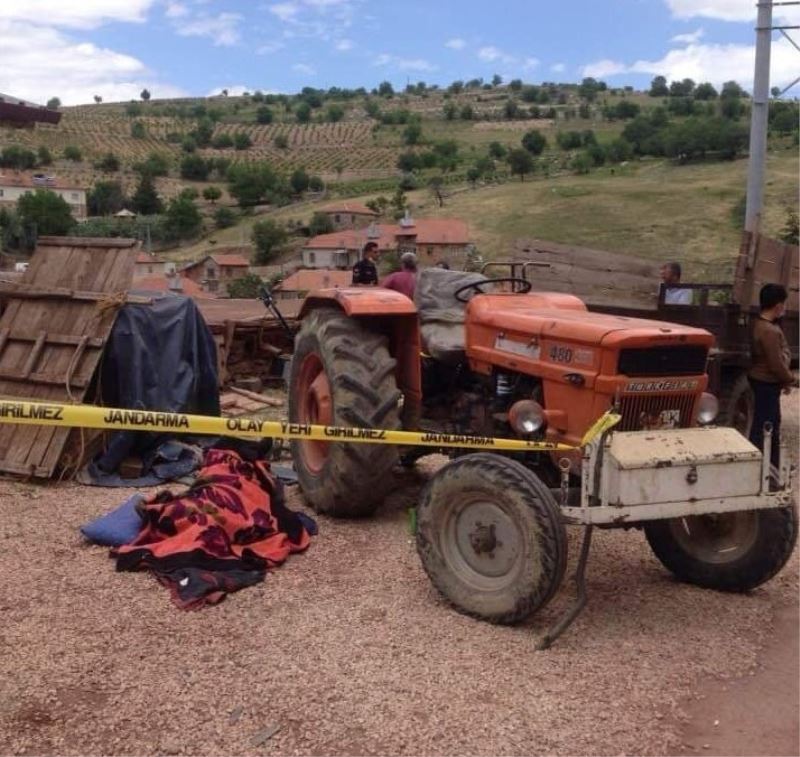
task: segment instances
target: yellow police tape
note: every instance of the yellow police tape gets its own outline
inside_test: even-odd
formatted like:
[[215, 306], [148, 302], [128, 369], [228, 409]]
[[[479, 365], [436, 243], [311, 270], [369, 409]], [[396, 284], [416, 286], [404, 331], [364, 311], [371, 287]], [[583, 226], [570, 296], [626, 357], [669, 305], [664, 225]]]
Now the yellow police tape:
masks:
[[[514, 451], [565, 451], [579, 448], [568, 444], [431, 432], [420, 432], [328, 426], [262, 420], [254, 418], [227, 418], [176, 413], [39, 402], [0, 400], [0, 423], [177, 433], [198, 435], [309, 440], [333, 442], [392, 444], [402, 446], [423, 446], [441, 448], [463, 448]], [[621, 418], [618, 414], [608, 411], [595, 422], [582, 439], [582, 446], [587, 444], [600, 434], [616, 425]]]

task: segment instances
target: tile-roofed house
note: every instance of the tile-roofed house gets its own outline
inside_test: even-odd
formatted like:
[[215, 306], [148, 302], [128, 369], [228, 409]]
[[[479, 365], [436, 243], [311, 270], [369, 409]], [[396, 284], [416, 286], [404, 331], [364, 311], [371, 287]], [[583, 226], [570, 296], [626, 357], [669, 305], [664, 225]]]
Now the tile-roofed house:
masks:
[[338, 288], [350, 286], [352, 282], [352, 273], [348, 270], [340, 270], [318, 269], [313, 270], [301, 269], [290, 275], [274, 288], [275, 296], [279, 299], [295, 299], [304, 297], [308, 292], [319, 289]]
[[421, 265], [431, 265], [444, 260], [454, 264], [463, 262], [470, 246], [469, 229], [464, 221], [454, 218], [427, 218], [413, 219], [407, 217], [397, 224], [372, 224], [364, 230], [344, 230], [314, 237], [307, 242], [302, 252], [303, 264], [306, 268], [333, 268], [342, 269], [351, 268], [359, 258], [366, 243], [373, 240], [378, 242], [380, 253], [412, 251], [417, 254]]
[[378, 215], [375, 211], [363, 204], [349, 201], [341, 201], [324, 207], [319, 211], [329, 216], [335, 230], [361, 228], [367, 225], [376, 219]]
[[0, 206], [16, 206], [17, 201], [24, 195], [39, 189], [51, 191], [60, 196], [67, 202], [74, 218], [83, 220], [87, 215], [86, 189], [73, 183], [62, 180], [55, 176], [41, 173], [33, 173], [4, 169], [0, 169]]
[[175, 273], [171, 274], [156, 273], [152, 275], [136, 277], [131, 286], [132, 291], [151, 292], [170, 292], [194, 298], [213, 298], [214, 295], [203, 291], [201, 286], [187, 277]]
[[225, 295], [227, 291], [227, 284], [242, 278], [249, 273], [249, 262], [239, 253], [214, 253], [186, 266], [182, 270], [182, 274], [201, 285], [204, 291]]
[[157, 256], [146, 253], [148, 252], [140, 251], [137, 256], [134, 271], [134, 278], [157, 274], [173, 273], [175, 269], [175, 264]]

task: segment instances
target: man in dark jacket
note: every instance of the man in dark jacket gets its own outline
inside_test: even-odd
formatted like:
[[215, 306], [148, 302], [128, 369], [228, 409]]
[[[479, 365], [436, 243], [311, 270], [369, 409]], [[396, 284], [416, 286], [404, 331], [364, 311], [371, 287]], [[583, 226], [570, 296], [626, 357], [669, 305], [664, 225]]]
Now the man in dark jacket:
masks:
[[763, 450], [763, 427], [766, 422], [772, 423], [771, 465], [779, 468], [781, 411], [780, 404], [781, 391], [788, 393], [792, 386], [797, 386], [797, 378], [790, 370], [791, 353], [785, 336], [779, 324], [784, 312], [788, 293], [783, 286], [775, 284], [765, 284], [759, 294], [760, 314], [753, 327], [752, 362], [748, 375], [754, 394], [754, 414], [750, 440], [754, 445]]
[[354, 265], [352, 283], [354, 285], [378, 285], [378, 276], [375, 261], [378, 256], [378, 244], [373, 241], [367, 243], [364, 249], [362, 258]]

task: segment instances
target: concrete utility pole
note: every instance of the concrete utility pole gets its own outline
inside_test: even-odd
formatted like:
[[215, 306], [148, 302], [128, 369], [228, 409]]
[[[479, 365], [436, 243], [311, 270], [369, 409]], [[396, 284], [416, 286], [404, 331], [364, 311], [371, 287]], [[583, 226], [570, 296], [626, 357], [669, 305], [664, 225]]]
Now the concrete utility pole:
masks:
[[766, 154], [769, 98], [770, 61], [772, 26], [772, 0], [761, 0], [758, 4], [754, 82], [752, 101], [745, 221], [745, 231], [757, 233], [759, 229], [763, 202], [764, 175]]

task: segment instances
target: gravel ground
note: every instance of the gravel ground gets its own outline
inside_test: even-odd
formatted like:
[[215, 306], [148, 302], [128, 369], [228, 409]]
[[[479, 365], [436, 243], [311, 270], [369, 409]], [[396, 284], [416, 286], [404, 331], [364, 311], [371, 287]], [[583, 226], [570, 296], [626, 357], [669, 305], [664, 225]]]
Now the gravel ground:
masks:
[[[534, 642], [571, 598], [570, 582], [543, 613], [518, 628], [495, 627], [460, 615], [440, 600], [424, 575], [407, 528], [406, 508], [438, 461], [429, 457], [416, 471], [399, 475], [396, 490], [375, 518], [355, 523], [320, 519], [321, 532], [305, 555], [294, 556], [263, 583], [234, 595], [219, 606], [188, 614], [174, 609], [165, 590], [146, 574], [116, 574], [105, 549], [83, 543], [76, 528], [121, 501], [128, 492], [67, 485], [36, 486], [0, 478], [0, 612], [0, 754], [260, 754], [345, 755], [666, 754], [680, 746], [681, 706], [708, 677], [731, 679], [752, 671], [777, 609], [791, 602], [798, 594], [798, 552], [777, 578], [747, 596], [715, 593], [676, 583], [651, 554], [640, 532], [598, 532], [588, 573], [589, 605], [574, 625], [547, 653], [534, 651]], [[796, 450], [798, 393], [786, 400], [787, 431]], [[570, 555], [574, 566], [579, 534], [570, 530]]]

